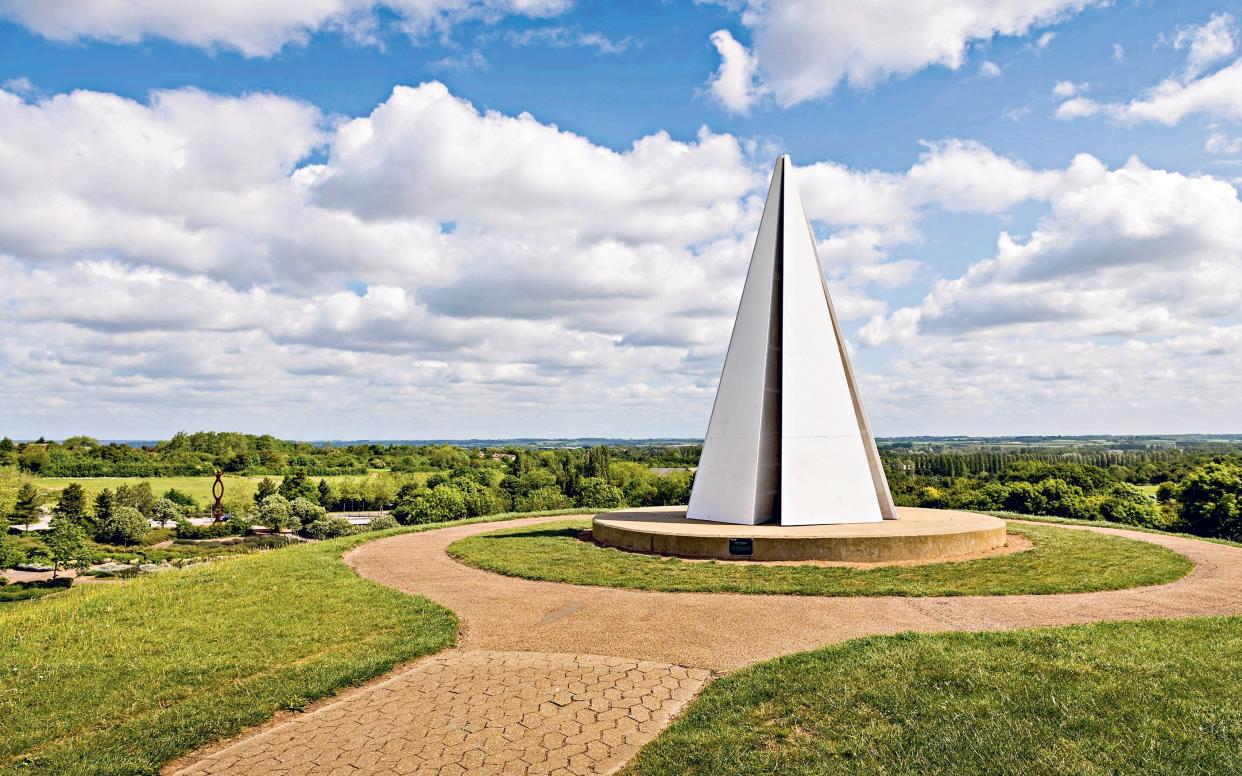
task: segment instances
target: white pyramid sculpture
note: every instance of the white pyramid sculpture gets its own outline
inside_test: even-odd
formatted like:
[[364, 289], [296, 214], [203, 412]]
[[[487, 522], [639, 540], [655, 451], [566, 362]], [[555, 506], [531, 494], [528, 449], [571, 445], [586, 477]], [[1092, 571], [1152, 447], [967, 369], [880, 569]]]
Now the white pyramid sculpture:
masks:
[[788, 156], [781, 156], [774, 171], [715, 400], [686, 516], [691, 519], [752, 525], [774, 521], [787, 525], [879, 522], [896, 516], [886, 478], [872, 437], [802, 203], [790, 177], [792, 166]]

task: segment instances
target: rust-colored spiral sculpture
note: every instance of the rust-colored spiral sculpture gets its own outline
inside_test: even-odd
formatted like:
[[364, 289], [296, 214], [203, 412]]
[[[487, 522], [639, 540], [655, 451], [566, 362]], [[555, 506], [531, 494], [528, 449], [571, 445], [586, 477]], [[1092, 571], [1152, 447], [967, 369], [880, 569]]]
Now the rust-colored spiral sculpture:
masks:
[[217, 522], [221, 520], [224, 512], [222, 503], [222, 499], [224, 492], [224, 485], [222, 481], [222, 471], [215, 471], [215, 481], [212, 487], [212, 491], [215, 501], [212, 510], [213, 519]]

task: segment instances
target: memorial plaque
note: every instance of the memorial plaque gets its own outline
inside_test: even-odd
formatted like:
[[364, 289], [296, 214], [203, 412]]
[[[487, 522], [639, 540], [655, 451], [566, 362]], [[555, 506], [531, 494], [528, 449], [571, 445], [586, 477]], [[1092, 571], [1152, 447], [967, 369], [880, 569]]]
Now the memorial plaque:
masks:
[[729, 551], [730, 555], [749, 556], [753, 556], [753, 539], [747, 538], [729, 538]]

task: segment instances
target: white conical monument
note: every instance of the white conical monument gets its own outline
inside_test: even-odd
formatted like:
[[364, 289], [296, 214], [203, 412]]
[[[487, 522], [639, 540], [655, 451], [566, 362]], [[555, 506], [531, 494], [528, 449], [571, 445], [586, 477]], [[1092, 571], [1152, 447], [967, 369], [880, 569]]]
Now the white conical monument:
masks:
[[781, 156], [774, 171], [715, 400], [686, 516], [691, 519], [751, 525], [772, 522], [794, 525], [878, 522], [896, 517], [886, 478], [872, 437], [802, 203], [791, 179], [792, 166], [788, 156]]

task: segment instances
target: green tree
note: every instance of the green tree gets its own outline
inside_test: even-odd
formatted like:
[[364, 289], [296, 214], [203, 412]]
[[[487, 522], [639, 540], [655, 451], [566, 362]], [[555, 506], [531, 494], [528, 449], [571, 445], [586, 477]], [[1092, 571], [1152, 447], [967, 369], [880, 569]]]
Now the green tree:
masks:
[[283, 479], [278, 488], [278, 493], [291, 502], [298, 498], [307, 498], [314, 499], [318, 494], [316, 487], [307, 477], [305, 473], [299, 471], [292, 475]]
[[542, 487], [531, 491], [525, 495], [518, 498], [515, 505], [515, 511], [528, 512], [557, 510], [570, 508], [573, 502], [556, 487]]
[[292, 519], [296, 520], [298, 525], [303, 527], [313, 522], [327, 517], [327, 511], [318, 504], [305, 497], [298, 497], [289, 503], [289, 509]]
[[56, 576], [61, 569], [76, 568], [86, 564], [87, 551], [84, 533], [77, 523], [71, 518], [59, 515], [52, 519], [50, 529], [42, 538], [51, 558], [53, 567], [53, 580]]
[[94, 500], [94, 513], [96, 526], [101, 521], [111, 518], [116, 505], [114, 495], [112, 491], [108, 489], [102, 489], [96, 496]]
[[18, 490], [16, 501], [11, 517], [12, 522], [25, 524], [27, 532], [31, 523], [36, 521], [40, 504], [40, 495], [37, 488], [31, 482], [24, 482]]
[[260, 524], [268, 528], [273, 532], [280, 532], [294, 527], [294, 520], [291, 513], [289, 501], [279, 494], [273, 494], [264, 499], [260, 505], [257, 519]]
[[103, 543], [123, 545], [132, 545], [141, 543], [150, 529], [149, 520], [133, 506], [115, 506], [110, 515], [105, 519], [97, 519], [97, 530], [96, 539]]
[[578, 506], [589, 508], [612, 509], [622, 506], [624, 502], [624, 495], [619, 488], [598, 477], [584, 477], [578, 481], [576, 499]]
[[166, 499], [183, 508], [184, 511], [196, 511], [198, 507], [197, 503], [192, 496], [174, 488], [171, 488], [163, 494], [163, 498]]
[[448, 484], [442, 484], [406, 503], [398, 506], [393, 515], [402, 522], [419, 524], [443, 522], [467, 516], [467, 509], [464, 496], [460, 490]]
[[15, 450], [15, 446], [12, 440], [7, 435], [0, 439], [0, 453], [10, 453]]
[[116, 491], [115, 502], [117, 506], [125, 506], [135, 509], [147, 518], [151, 519], [156, 499], [149, 482], [143, 481], [135, 485], [121, 484]]
[[85, 524], [88, 518], [85, 491], [80, 484], [73, 482], [68, 485], [61, 491], [59, 500], [53, 512], [57, 516], [67, 518], [81, 525]]
[[1242, 540], [1242, 466], [1219, 463], [1211, 463], [1194, 470], [1184, 479], [1177, 493], [1178, 516], [1185, 529], [1199, 536], [1218, 537]]
[[279, 487], [276, 482], [265, 476], [258, 484], [257, 489], [253, 498], [256, 506], [261, 506], [265, 499], [278, 493]]
[[151, 519], [160, 523], [161, 528], [166, 527], [169, 522], [175, 522], [183, 517], [183, 512], [179, 505], [173, 501], [167, 498], [160, 498], [154, 502], [151, 515]]
[[333, 506], [333, 499], [331, 487], [325, 480], [321, 478], [318, 483], [317, 488], [317, 499], [319, 504], [326, 509], [331, 509]]
[[41, 444], [30, 444], [25, 447], [18, 456], [18, 461], [19, 465], [23, 470], [36, 475], [42, 472], [47, 465], [49, 460], [49, 455], [45, 446]]

